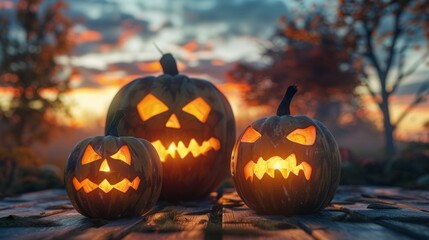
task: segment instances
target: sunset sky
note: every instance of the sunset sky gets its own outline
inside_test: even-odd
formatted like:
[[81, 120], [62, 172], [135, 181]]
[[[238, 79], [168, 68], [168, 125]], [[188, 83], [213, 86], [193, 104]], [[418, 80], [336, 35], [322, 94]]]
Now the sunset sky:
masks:
[[[160, 74], [160, 66], [157, 62], [161, 56], [154, 44], [165, 52], [173, 53], [179, 63], [179, 68], [182, 73], [196, 77], [207, 79], [217, 85], [230, 101], [236, 117], [243, 122], [252, 121], [268, 112], [255, 108], [247, 108], [245, 112], [239, 111], [245, 103], [240, 97], [240, 91], [244, 86], [225, 82], [225, 71], [229, 70], [233, 64], [239, 61], [259, 62], [266, 39], [273, 34], [279, 16], [291, 14], [291, 10], [297, 7], [292, 1], [282, 0], [233, 0], [225, 1], [203, 0], [177, 0], [173, 1], [163, 0], [150, 1], [134, 0], [68, 0], [69, 8], [67, 14], [78, 22], [73, 29], [73, 35], [76, 45], [71, 56], [59, 59], [60, 62], [72, 65], [78, 69], [79, 75], [73, 75], [73, 89], [66, 98], [75, 119], [67, 123], [75, 128], [76, 132], [63, 138], [64, 151], [80, 138], [89, 137], [84, 135], [95, 134], [103, 134], [105, 115], [111, 100], [121, 86], [138, 77]], [[413, 138], [410, 133], [422, 131], [424, 122], [429, 121], [429, 102], [417, 106], [399, 127], [398, 135], [402, 138]], [[423, 65], [419, 73], [404, 82], [404, 86], [393, 99], [393, 120], [411, 99], [410, 93], [416, 89], [416, 85], [429, 75], [428, 65]], [[374, 109], [373, 119], [380, 119], [380, 114], [368, 98], [368, 109]], [[3, 1], [0, 8], [11, 8], [16, 1]], [[51, 154], [57, 143], [47, 147], [44, 154]], [[308, 1], [309, 4], [321, 1]], [[273, 114], [274, 108], [267, 113]]]
[[[78, 44], [70, 61], [72, 65], [78, 67], [81, 75], [74, 78], [76, 88], [70, 96], [77, 106], [74, 110], [77, 125], [88, 126], [87, 122], [93, 120], [104, 122], [103, 118], [111, 99], [121, 86], [135, 78], [147, 75], [158, 75], [161, 69], [158, 62], [160, 55], [154, 44], [158, 45], [164, 52], [171, 52], [178, 59], [182, 73], [210, 80], [222, 89], [231, 101], [237, 116], [241, 115], [236, 106], [243, 103], [234, 88], [243, 86], [224, 86], [225, 73], [236, 61], [258, 62], [266, 40], [274, 31], [278, 18], [283, 15], [287, 15], [297, 6], [286, 1], [276, 0], [257, 1], [253, 0], [218, 1], [209, 0], [149, 1], [128, 0], [126, 4], [119, 0], [105, 0], [86, 1], [69, 1], [70, 7], [69, 15], [75, 18], [82, 19], [81, 23], [76, 25], [74, 29], [75, 39]], [[398, 96], [393, 99], [394, 107], [392, 111], [393, 119], [399, 114], [411, 99], [410, 93], [416, 89], [416, 83], [422, 81], [429, 72], [428, 66], [422, 66], [420, 73], [405, 81], [403, 88], [398, 90]], [[418, 106], [400, 127], [399, 132], [419, 131], [424, 122], [429, 120], [428, 103]]]
[[[61, 59], [79, 68], [79, 74], [74, 77], [75, 90], [71, 93], [69, 99], [75, 107], [73, 112], [76, 117], [73, 124], [77, 126], [88, 127], [92, 125], [97, 128], [104, 123], [104, 115], [111, 100], [119, 88], [133, 79], [147, 75], [159, 75], [161, 70], [158, 61], [161, 55], [156, 48], [155, 44], [164, 52], [172, 52], [179, 62], [179, 70], [184, 74], [209, 80], [216, 84], [226, 94], [234, 108], [243, 103], [238, 94], [241, 86], [225, 84], [225, 71], [231, 68], [232, 63], [243, 60], [252, 62], [259, 61], [264, 42], [274, 31], [278, 17], [288, 12], [288, 8], [283, 1], [189, 1], [182, 0], [173, 2], [165, 1], [127, 1], [126, 5], [118, 1], [73, 1], [70, 5], [69, 15], [84, 20], [74, 28], [74, 38], [78, 44], [71, 59]], [[236, 111], [235, 115], [244, 115]]]

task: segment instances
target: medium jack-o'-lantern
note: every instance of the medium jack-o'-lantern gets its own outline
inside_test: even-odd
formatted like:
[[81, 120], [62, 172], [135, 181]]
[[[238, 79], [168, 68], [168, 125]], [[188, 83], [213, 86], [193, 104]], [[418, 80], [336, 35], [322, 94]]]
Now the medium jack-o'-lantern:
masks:
[[68, 158], [64, 178], [66, 189], [71, 202], [78, 212], [86, 216], [94, 218], [112, 219], [137, 215], [141, 215], [149, 211], [156, 203], [160, 194], [162, 182], [162, 167], [155, 149], [148, 141], [132, 137], [100, 136], [84, 139], [75, 146]]
[[233, 115], [230, 105], [222, 93], [210, 82], [204, 80], [191, 78], [178, 73], [176, 63], [171, 54], [164, 54], [160, 61], [164, 74], [157, 77], [151, 76], [137, 79], [124, 86], [115, 96], [108, 110], [106, 126], [110, 124], [116, 111], [120, 110], [124, 112], [125, 116], [117, 126], [118, 134], [124, 136], [133, 136], [146, 139], [151, 142], [159, 154], [163, 167], [163, 184], [161, 197], [168, 200], [190, 200], [204, 197], [217, 188], [228, 173], [230, 155], [235, 141], [235, 124]]
[[337, 144], [329, 130], [318, 121], [305, 116], [291, 116], [289, 108], [293, 96], [297, 90], [296, 86], [289, 86], [284, 98], [277, 111], [277, 116], [262, 118], [252, 123], [237, 140], [233, 152], [231, 162], [231, 172], [238, 193], [246, 204], [251, 208], [262, 214], [276, 214], [289, 215], [315, 212], [327, 206], [333, 197], [339, 184], [340, 174], [340, 156]]

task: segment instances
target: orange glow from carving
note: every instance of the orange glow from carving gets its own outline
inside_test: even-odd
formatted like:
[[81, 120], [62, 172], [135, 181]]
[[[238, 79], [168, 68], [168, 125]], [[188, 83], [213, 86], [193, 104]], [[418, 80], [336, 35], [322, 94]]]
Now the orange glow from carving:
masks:
[[110, 172], [110, 168], [106, 159], [104, 159], [104, 160], [100, 166], [99, 171], [106, 172]]
[[129, 149], [127, 145], [123, 145], [115, 154], [111, 155], [111, 159], [112, 158], [116, 160], [122, 161], [127, 164], [130, 165], [131, 165], [131, 157]]
[[250, 161], [245, 165], [244, 170], [244, 175], [246, 180], [250, 179], [251, 182], [253, 182], [253, 175], [260, 179], [266, 174], [274, 179], [276, 170], [278, 170], [285, 180], [288, 178], [290, 173], [294, 173], [297, 177], [299, 173], [302, 170], [306, 179], [308, 180], [311, 178], [312, 168], [308, 163], [304, 161], [300, 164], [296, 166], [296, 158], [295, 154], [291, 154], [285, 159], [278, 156], [274, 156], [265, 161], [261, 156], [256, 163]]
[[90, 144], [86, 148], [81, 161], [82, 165], [86, 164], [99, 160], [103, 159], [102, 158], [99, 154], [95, 152], [95, 151]]
[[293, 142], [303, 145], [313, 145], [315, 141], [316, 135], [316, 128], [312, 125], [304, 129], [297, 129], [287, 135], [287, 139]]
[[261, 137], [261, 134], [255, 130], [255, 129], [250, 126], [249, 126], [244, 133], [241, 139], [241, 142], [252, 143], [253, 143]]
[[137, 105], [137, 110], [141, 119], [144, 121], [148, 120], [152, 117], [164, 112], [168, 110], [168, 107], [160, 100], [152, 94], [147, 94]]
[[211, 150], [218, 151], [220, 148], [220, 141], [216, 138], [213, 137], [205, 141], [203, 141], [200, 145], [195, 139], [191, 139], [187, 147], [181, 140], [177, 144], [173, 142], [166, 148], [160, 140], [152, 142], [153, 147], [154, 146], [158, 153], [162, 162], [164, 162], [169, 154], [172, 158], [176, 158], [176, 152], [180, 158], [183, 159], [190, 153], [192, 154], [194, 158], [195, 158], [201, 155], [204, 155]]
[[207, 118], [211, 110], [210, 106], [205, 102], [203, 98], [199, 97], [192, 101], [182, 108], [183, 111], [194, 116], [195, 117], [200, 121], [204, 123], [207, 121]]
[[74, 177], [72, 181], [73, 184], [76, 191], [78, 191], [82, 188], [86, 193], [88, 193], [98, 188], [104, 192], [107, 193], [111, 191], [112, 189], [116, 189], [124, 193], [127, 192], [130, 187], [136, 190], [137, 190], [140, 182], [140, 178], [136, 177], [132, 182], [126, 178], [117, 183], [112, 185], [107, 179], [105, 179], [99, 184], [97, 184], [86, 178], [80, 182], [78, 181], [76, 177]]
[[172, 114], [168, 120], [165, 126], [171, 128], [175, 128], [179, 129], [181, 126], [177, 117], [175, 114]]

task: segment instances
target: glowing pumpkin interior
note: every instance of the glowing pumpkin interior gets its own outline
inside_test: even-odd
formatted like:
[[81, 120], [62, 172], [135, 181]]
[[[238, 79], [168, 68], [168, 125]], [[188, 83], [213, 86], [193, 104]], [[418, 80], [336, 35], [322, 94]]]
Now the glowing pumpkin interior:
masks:
[[298, 176], [301, 170], [303, 172], [306, 179], [308, 180], [311, 178], [312, 168], [308, 163], [304, 161], [297, 165], [296, 164], [296, 158], [295, 154], [291, 154], [285, 159], [278, 156], [274, 156], [265, 161], [261, 156], [256, 163], [250, 161], [245, 165], [244, 170], [244, 175], [246, 180], [253, 182], [253, 177], [255, 176], [261, 180], [264, 175], [270, 176], [271, 178], [275, 178], [276, 174], [276, 169], [280, 173], [283, 178], [286, 179], [289, 177], [290, 173], [292, 173]]
[[[176, 142], [164, 143], [160, 140], [156, 140], [151, 142], [157, 151], [162, 162], [165, 162], [166, 158], [169, 156], [173, 158], [179, 157], [181, 159], [185, 158], [189, 153], [195, 158], [202, 155], [206, 155], [210, 150], [217, 151], [221, 148], [220, 140], [214, 137], [211, 137], [201, 142], [197, 142], [193, 137], [189, 142], [180, 141]], [[168, 106], [158, 98], [152, 94], [147, 94], [137, 105], [137, 110], [141, 119], [145, 121], [153, 117], [169, 110]], [[206, 123], [208, 116], [210, 115], [211, 109], [210, 105], [201, 97], [197, 97], [182, 107], [182, 111], [193, 116], [202, 123]], [[165, 127], [169, 128], [180, 129], [182, 128], [180, 121], [175, 113], [172, 113], [165, 124]]]
[[[118, 182], [113, 184], [108, 181], [107, 179], [103, 179], [100, 183], [95, 183], [88, 178], [86, 178], [80, 181], [74, 176], [72, 182], [76, 191], [82, 190], [87, 193], [91, 192], [96, 189], [99, 189], [106, 193], [107, 193], [114, 189], [124, 193], [128, 191], [130, 187], [136, 190], [138, 189], [140, 183], [140, 179], [137, 175], [131, 182], [129, 179], [125, 178]], [[91, 145], [88, 145], [86, 148], [81, 160], [81, 164], [84, 165], [88, 164], [102, 160], [99, 169], [100, 172], [104, 172], [109, 173], [111, 169], [108, 163], [108, 160], [102, 157], [95, 151]], [[120, 161], [128, 165], [131, 165], [131, 155], [129, 149], [127, 145], [123, 145], [116, 153], [110, 156], [111, 159]]]
[[151, 118], [164, 112], [168, 111], [169, 108], [163, 102], [153, 95], [152, 94], [148, 94], [137, 104], [137, 108], [140, 118], [144, 121], [145, 121]]
[[[244, 175], [246, 180], [253, 182], [254, 177], [257, 177], [260, 181], [265, 175], [274, 178], [279, 174], [285, 179], [287, 179], [291, 173], [297, 176], [302, 172], [306, 180], [310, 180], [312, 171], [310, 164], [303, 160], [298, 166], [296, 155], [293, 153], [285, 158], [278, 156], [273, 156], [266, 160], [260, 156], [256, 162], [250, 160], [244, 167]], [[316, 128], [312, 125], [303, 129], [296, 129], [287, 135], [286, 138], [290, 141], [301, 145], [305, 145], [309, 146], [314, 144], [316, 137]], [[242, 136], [241, 142], [250, 143], [256, 142], [262, 135], [256, 130], [250, 126], [246, 130]]]
[[296, 129], [292, 132], [288, 134], [286, 138], [291, 141], [302, 145], [313, 145], [315, 141], [316, 137], [316, 128], [312, 125], [308, 127], [303, 129]]
[[210, 106], [205, 102], [203, 98], [199, 97], [192, 101], [182, 108], [183, 111], [192, 115], [197, 118], [200, 122], [205, 123], [207, 120], [207, 118], [211, 110]]
[[190, 152], [195, 158], [201, 155], [204, 155], [211, 150], [218, 151], [220, 148], [220, 141], [216, 138], [213, 137], [205, 141], [203, 141], [200, 145], [195, 139], [191, 139], [187, 147], [181, 140], [177, 144], [173, 142], [167, 147], [164, 146], [160, 140], [152, 142], [153, 145], [157, 151], [159, 155], [162, 162], [164, 162], [168, 155], [172, 157], [172, 158], [176, 158], [176, 155], [182, 159], [186, 157]]

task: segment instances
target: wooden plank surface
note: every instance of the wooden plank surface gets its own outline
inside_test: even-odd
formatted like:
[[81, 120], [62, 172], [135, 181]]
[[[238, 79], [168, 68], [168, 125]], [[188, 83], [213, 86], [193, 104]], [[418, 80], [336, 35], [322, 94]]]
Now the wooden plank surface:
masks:
[[325, 210], [315, 214], [295, 217], [299, 223], [300, 226], [307, 230], [315, 239], [324, 239], [328, 240], [333, 239], [411, 239], [406, 236], [385, 228], [375, 223], [352, 219], [348, 222], [348, 216], [341, 212], [333, 212]]
[[0, 203], [0, 239], [175, 239], [363, 239], [429, 239], [429, 192], [394, 188], [368, 187], [363, 186], [349, 187], [340, 186], [331, 206], [315, 214], [288, 217], [272, 215], [270, 216], [258, 215], [244, 204], [233, 189], [225, 189], [221, 195], [216, 195], [200, 201], [175, 203], [159, 202], [156, 208], [145, 216], [111, 221], [86, 218], [75, 211], [68, 200], [64, 190], [59, 189], [36, 192], [3, 199]]

